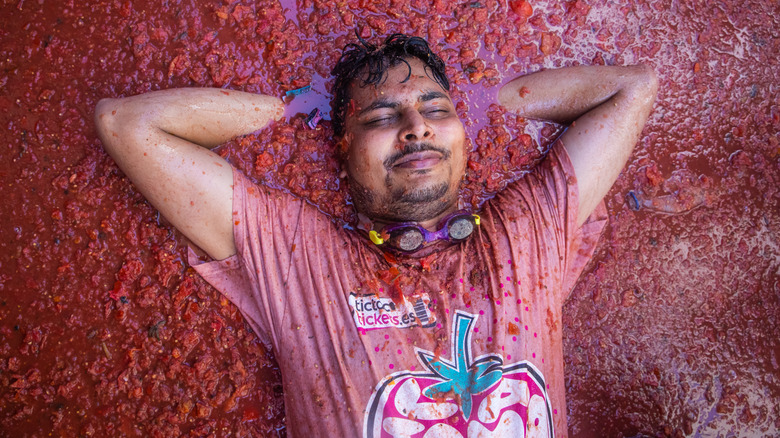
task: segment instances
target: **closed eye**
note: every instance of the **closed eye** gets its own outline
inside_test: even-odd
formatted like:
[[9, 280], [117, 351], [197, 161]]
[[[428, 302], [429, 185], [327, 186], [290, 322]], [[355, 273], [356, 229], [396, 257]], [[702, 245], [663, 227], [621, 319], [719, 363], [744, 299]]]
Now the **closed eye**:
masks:
[[366, 125], [372, 126], [376, 125], [380, 125], [388, 122], [392, 120], [394, 118], [391, 116], [385, 116], [367, 120]]

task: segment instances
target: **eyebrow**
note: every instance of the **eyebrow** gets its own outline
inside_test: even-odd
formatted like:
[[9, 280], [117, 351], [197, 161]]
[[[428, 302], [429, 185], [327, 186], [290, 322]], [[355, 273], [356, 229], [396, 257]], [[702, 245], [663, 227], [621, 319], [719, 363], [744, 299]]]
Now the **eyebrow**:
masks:
[[[357, 116], [361, 116], [366, 113], [377, 109], [386, 108], [396, 108], [399, 106], [399, 102], [390, 100], [386, 98], [380, 98], [372, 103], [367, 107], [359, 112]], [[425, 102], [441, 98], [450, 100], [448, 95], [439, 91], [428, 91], [419, 96], [417, 100], [419, 102]]]

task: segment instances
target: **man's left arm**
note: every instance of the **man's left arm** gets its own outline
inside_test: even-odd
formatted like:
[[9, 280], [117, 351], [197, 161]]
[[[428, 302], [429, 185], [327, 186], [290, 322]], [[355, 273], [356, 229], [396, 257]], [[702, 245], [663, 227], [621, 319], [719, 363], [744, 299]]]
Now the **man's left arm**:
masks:
[[499, 93], [499, 102], [508, 109], [528, 118], [543, 119], [570, 125], [561, 138], [573, 164], [579, 192], [579, 202], [578, 225], [582, 225], [612, 186], [635, 146], [650, 112], [657, 93], [657, 81], [655, 73], [649, 67], [640, 65], [625, 67], [599, 66], [582, 66], [543, 71], [520, 77], [503, 86]]

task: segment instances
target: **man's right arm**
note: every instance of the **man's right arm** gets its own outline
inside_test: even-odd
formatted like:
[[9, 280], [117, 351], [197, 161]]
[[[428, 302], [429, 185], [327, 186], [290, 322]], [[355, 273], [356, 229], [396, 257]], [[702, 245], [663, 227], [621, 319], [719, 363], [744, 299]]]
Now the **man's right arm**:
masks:
[[103, 99], [97, 105], [95, 119], [97, 130], [106, 150], [142, 194], [181, 232], [215, 259], [223, 259], [236, 253], [233, 236], [232, 199], [232, 168], [225, 160], [209, 149], [234, 137], [259, 130], [271, 120], [280, 117], [284, 111], [281, 101], [273, 97], [222, 89], [191, 88], [166, 90], [120, 99]]

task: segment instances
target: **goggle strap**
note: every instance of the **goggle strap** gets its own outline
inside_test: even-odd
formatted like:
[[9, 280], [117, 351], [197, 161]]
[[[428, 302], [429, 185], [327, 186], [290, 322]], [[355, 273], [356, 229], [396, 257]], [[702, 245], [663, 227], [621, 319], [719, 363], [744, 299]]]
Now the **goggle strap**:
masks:
[[[385, 241], [378, 232], [374, 230], [370, 230], [369, 233], [370, 240], [377, 246], [384, 245]], [[473, 219], [476, 226], [480, 226], [480, 216], [476, 214], [472, 214]]]

